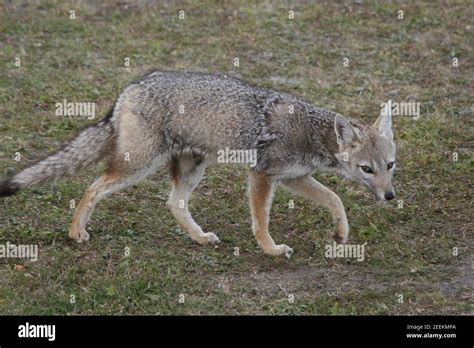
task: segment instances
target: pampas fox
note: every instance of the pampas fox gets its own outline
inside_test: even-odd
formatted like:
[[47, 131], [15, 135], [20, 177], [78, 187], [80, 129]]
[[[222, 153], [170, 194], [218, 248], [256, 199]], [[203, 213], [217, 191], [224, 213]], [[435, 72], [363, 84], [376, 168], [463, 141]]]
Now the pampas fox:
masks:
[[343, 204], [336, 194], [310, 176], [314, 171], [332, 171], [368, 186], [380, 199], [389, 200], [395, 196], [391, 181], [395, 168], [395, 146], [392, 133], [390, 112], [381, 114], [371, 127], [358, 121], [315, 106], [293, 95], [251, 85], [238, 79], [219, 74], [155, 71], [128, 86], [119, 97], [112, 109], [105, 118], [84, 130], [63, 149], [0, 183], [0, 196], [8, 196], [22, 189], [59, 178], [104, 160], [108, 163], [105, 173], [87, 189], [75, 212], [69, 231], [69, 237], [79, 242], [90, 239], [85, 227], [97, 202], [113, 193], [131, 186], [161, 168], [167, 168], [171, 174], [173, 188], [167, 204], [179, 225], [199, 244], [217, 243], [220, 239], [213, 233], [205, 233], [188, 212], [188, 202], [192, 192], [200, 181], [207, 165], [217, 162], [218, 152], [227, 149], [255, 151], [256, 160], [249, 172], [249, 192], [253, 232], [261, 248], [266, 254], [291, 256], [293, 250], [286, 245], [275, 243], [268, 231], [270, 209], [273, 195], [277, 186], [281, 185], [326, 207], [332, 214], [336, 225], [334, 238], [343, 244], [348, 238], [349, 228]]

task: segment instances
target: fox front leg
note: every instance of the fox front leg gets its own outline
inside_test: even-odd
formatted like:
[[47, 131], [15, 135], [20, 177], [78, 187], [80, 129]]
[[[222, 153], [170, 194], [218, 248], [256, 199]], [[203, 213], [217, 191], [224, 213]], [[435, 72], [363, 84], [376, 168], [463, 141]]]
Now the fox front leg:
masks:
[[283, 185], [292, 191], [301, 196], [312, 200], [326, 208], [329, 209], [336, 223], [336, 230], [333, 238], [339, 243], [346, 243], [349, 235], [349, 228], [347, 218], [343, 204], [337, 195], [332, 191], [320, 183], [310, 176], [306, 176], [301, 178], [285, 180], [283, 181]]
[[249, 191], [250, 205], [252, 216], [252, 229], [258, 243], [265, 253], [275, 256], [283, 255], [289, 258], [293, 253], [293, 249], [284, 244], [276, 245], [274, 241], [270, 235], [268, 230], [270, 210], [274, 192], [276, 187], [275, 183], [271, 182], [265, 173], [254, 172], [250, 172], [249, 177]]

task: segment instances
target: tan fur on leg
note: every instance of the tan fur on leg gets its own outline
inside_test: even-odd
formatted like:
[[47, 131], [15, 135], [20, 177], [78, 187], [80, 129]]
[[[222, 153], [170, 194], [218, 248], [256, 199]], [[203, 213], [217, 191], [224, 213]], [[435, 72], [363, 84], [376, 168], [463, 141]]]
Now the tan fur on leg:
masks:
[[139, 170], [131, 174], [124, 174], [123, 172], [115, 170], [111, 168], [108, 172], [102, 176], [87, 189], [83, 198], [76, 209], [69, 231], [69, 237], [79, 242], [88, 241], [89, 235], [85, 229], [95, 206], [101, 199], [115, 192], [133, 185], [152, 173], [161, 166], [165, 164], [165, 157], [158, 156], [145, 166]]
[[310, 176], [304, 176], [306, 177], [296, 179], [284, 180], [282, 184], [294, 192], [304, 197], [312, 200], [326, 208], [329, 209], [336, 223], [336, 231], [333, 237], [338, 243], [345, 243], [348, 238], [349, 228], [346, 215], [343, 204], [337, 195], [332, 191], [320, 183]]
[[252, 216], [252, 229], [258, 243], [265, 253], [272, 255], [284, 255], [288, 257], [292, 256], [293, 250], [286, 245], [276, 245], [269, 233], [268, 229], [270, 209], [276, 185], [270, 181], [265, 173], [251, 172], [249, 175], [249, 188], [250, 204]]
[[104, 192], [108, 185], [118, 180], [118, 176], [107, 174], [105, 174], [86, 190], [85, 194], [76, 208], [69, 231], [69, 237], [75, 240], [79, 243], [89, 240], [89, 235], [85, 229], [87, 223], [95, 204], [94, 202], [100, 193]]
[[191, 239], [201, 244], [214, 244], [219, 243], [219, 238], [213, 233], [205, 233], [201, 228], [194, 220], [189, 212], [188, 207], [189, 198], [194, 190], [201, 180], [206, 166], [204, 162], [196, 165], [196, 160], [189, 156], [181, 156], [172, 160], [171, 167], [172, 183], [173, 189], [167, 204], [170, 210], [181, 228], [187, 232]]

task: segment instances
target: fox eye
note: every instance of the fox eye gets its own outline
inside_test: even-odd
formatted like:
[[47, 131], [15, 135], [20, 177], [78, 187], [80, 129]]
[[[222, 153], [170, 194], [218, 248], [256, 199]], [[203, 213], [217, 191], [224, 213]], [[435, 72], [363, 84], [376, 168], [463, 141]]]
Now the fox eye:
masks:
[[363, 171], [366, 173], [373, 174], [373, 170], [370, 167], [366, 166], [360, 166], [360, 167], [362, 170]]
[[394, 164], [394, 162], [389, 162], [387, 165], [387, 169], [389, 170], [393, 168]]

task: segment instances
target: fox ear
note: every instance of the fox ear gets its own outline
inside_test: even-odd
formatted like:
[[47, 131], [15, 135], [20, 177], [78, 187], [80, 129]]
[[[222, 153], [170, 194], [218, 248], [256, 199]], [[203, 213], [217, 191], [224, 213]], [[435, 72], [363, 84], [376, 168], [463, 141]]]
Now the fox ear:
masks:
[[387, 104], [381, 111], [380, 115], [372, 126], [371, 128], [378, 131], [381, 134], [391, 140], [393, 140], [392, 123], [392, 115], [391, 108]]
[[334, 123], [335, 132], [337, 137], [337, 141], [340, 146], [343, 145], [351, 144], [357, 141], [358, 137], [356, 132], [354, 128], [351, 124], [349, 120], [344, 117], [340, 115], [336, 115]]

